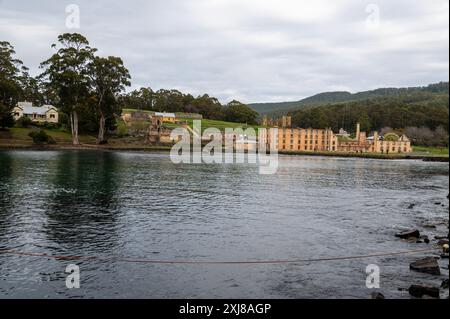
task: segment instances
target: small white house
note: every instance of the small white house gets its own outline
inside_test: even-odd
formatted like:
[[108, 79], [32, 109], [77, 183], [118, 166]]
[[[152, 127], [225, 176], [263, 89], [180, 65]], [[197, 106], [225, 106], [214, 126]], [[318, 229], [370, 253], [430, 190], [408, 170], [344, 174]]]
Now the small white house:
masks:
[[30, 118], [34, 122], [39, 122], [58, 123], [58, 112], [55, 106], [50, 105], [46, 105], [39, 107], [33, 106], [31, 102], [19, 102], [17, 106], [12, 111], [15, 121], [22, 117], [26, 117]]

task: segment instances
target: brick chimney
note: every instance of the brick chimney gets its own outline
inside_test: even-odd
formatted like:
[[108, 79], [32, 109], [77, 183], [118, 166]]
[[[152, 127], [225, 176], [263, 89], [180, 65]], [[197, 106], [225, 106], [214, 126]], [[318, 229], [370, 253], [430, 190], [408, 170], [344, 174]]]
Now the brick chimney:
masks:
[[360, 127], [360, 123], [357, 123], [356, 130], [356, 137], [357, 141], [360, 141], [360, 130], [361, 132]]

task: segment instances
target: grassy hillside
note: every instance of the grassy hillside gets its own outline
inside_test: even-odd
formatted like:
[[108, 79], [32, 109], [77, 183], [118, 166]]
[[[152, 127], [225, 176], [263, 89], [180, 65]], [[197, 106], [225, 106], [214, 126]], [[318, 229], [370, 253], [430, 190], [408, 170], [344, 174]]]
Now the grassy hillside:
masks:
[[[245, 129], [251, 127], [256, 128], [254, 129], [258, 128], [258, 126], [254, 126], [248, 125], [242, 123], [238, 123], [223, 121], [222, 121], [203, 119], [202, 122], [202, 131], [203, 131], [208, 128], [216, 128], [223, 132], [224, 132], [226, 128], [230, 128], [234, 129], [239, 128]], [[193, 120], [189, 119], [187, 121], [192, 128], [193, 125]]]

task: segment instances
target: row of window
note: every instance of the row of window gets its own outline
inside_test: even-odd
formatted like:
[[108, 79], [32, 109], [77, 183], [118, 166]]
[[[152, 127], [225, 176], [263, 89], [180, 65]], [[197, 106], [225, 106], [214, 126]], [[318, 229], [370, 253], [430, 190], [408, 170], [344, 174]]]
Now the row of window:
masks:
[[[400, 152], [398, 153], [402, 152], [402, 148], [400, 147], [397, 149], [395, 146], [389, 149], [390, 148], [381, 148], [381, 152], [390, 152], [388, 151], [395, 152]], [[408, 148], [406, 147], [404, 147], [403, 150], [404, 153], [408, 152]]]
[[[298, 149], [300, 151], [319, 151], [318, 147], [313, 147], [312, 145], [308, 146], [306, 145], [302, 148], [299, 144]], [[288, 149], [285, 144], [283, 145], [282, 146], [283, 151], [284, 150]], [[331, 147], [331, 151], [336, 151], [336, 146], [332, 146], [334, 147]], [[294, 146], [292, 145], [290, 145], [289, 149], [292, 150], [294, 150]]]
[[[30, 116], [29, 115], [25, 115], [25, 116], [35, 119], [39, 118], [40, 119], [46, 119], [46, 115], [40, 115], [34, 114]], [[54, 114], [50, 114], [50, 119], [55, 119], [56, 117], [56, 115]], [[16, 112], [15, 114], [14, 112], [14, 116], [19, 118], [20, 114]]]
[[[313, 144], [318, 145], [320, 141], [321, 143], [319, 144], [330, 144], [330, 142], [329, 141], [319, 140], [315, 139], [317, 140], [307, 140], [303, 141], [305, 145], [306, 144]], [[291, 145], [295, 144], [293, 139], [291, 139], [290, 142]], [[334, 139], [332, 142], [332, 145], [336, 145], [336, 141]], [[285, 144], [286, 144], [286, 139], [283, 139], [282, 143]], [[298, 144], [302, 144], [301, 141], [297, 141]]]
[[[313, 138], [313, 136], [317, 139], [321, 137], [324, 138], [326, 137], [325, 131], [323, 134], [299, 134], [297, 135], [298, 137], [303, 136], [308, 139], [309, 137], [309, 139]], [[283, 133], [282, 135], [284, 139], [285, 138], [289, 135], [290, 135], [291, 138], [294, 138], [294, 134], [288, 134]]]

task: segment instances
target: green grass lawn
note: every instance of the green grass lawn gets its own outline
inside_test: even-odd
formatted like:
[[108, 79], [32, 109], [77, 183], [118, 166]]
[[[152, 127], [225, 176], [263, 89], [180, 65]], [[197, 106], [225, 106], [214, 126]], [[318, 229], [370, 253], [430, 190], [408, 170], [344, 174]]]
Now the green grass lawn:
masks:
[[[212, 120], [206, 119], [202, 119], [202, 132], [208, 128], [216, 128], [223, 132], [224, 132], [225, 128], [230, 128], [234, 129], [239, 128], [246, 129], [250, 127], [254, 128], [255, 130], [261, 126], [253, 125], [248, 125], [241, 123], [236, 123], [224, 121]], [[193, 125], [193, 118], [183, 118], [180, 112], [175, 114], [180, 114], [180, 117], [177, 118], [177, 121], [187, 123], [192, 129]], [[123, 109], [122, 112], [125, 113], [143, 112], [149, 114], [154, 114], [154, 111], [143, 111], [132, 109]], [[182, 124], [176, 123], [164, 123], [163, 125], [165, 128], [172, 129], [182, 126]]]
[[449, 156], [449, 148], [441, 147], [437, 147], [417, 146], [413, 146], [413, 153], [422, 154], [426, 154], [436, 156]]
[[[28, 134], [33, 130], [38, 129], [33, 127], [25, 128], [14, 127], [4, 131], [0, 131], [0, 140], [11, 140], [19, 142], [23, 144], [33, 144], [32, 138]], [[71, 133], [55, 129], [44, 129], [44, 131], [54, 139], [57, 143], [66, 144], [64, 143], [71, 144], [72, 142]], [[94, 136], [80, 135], [80, 141], [83, 143], [95, 143], [96, 140]]]

